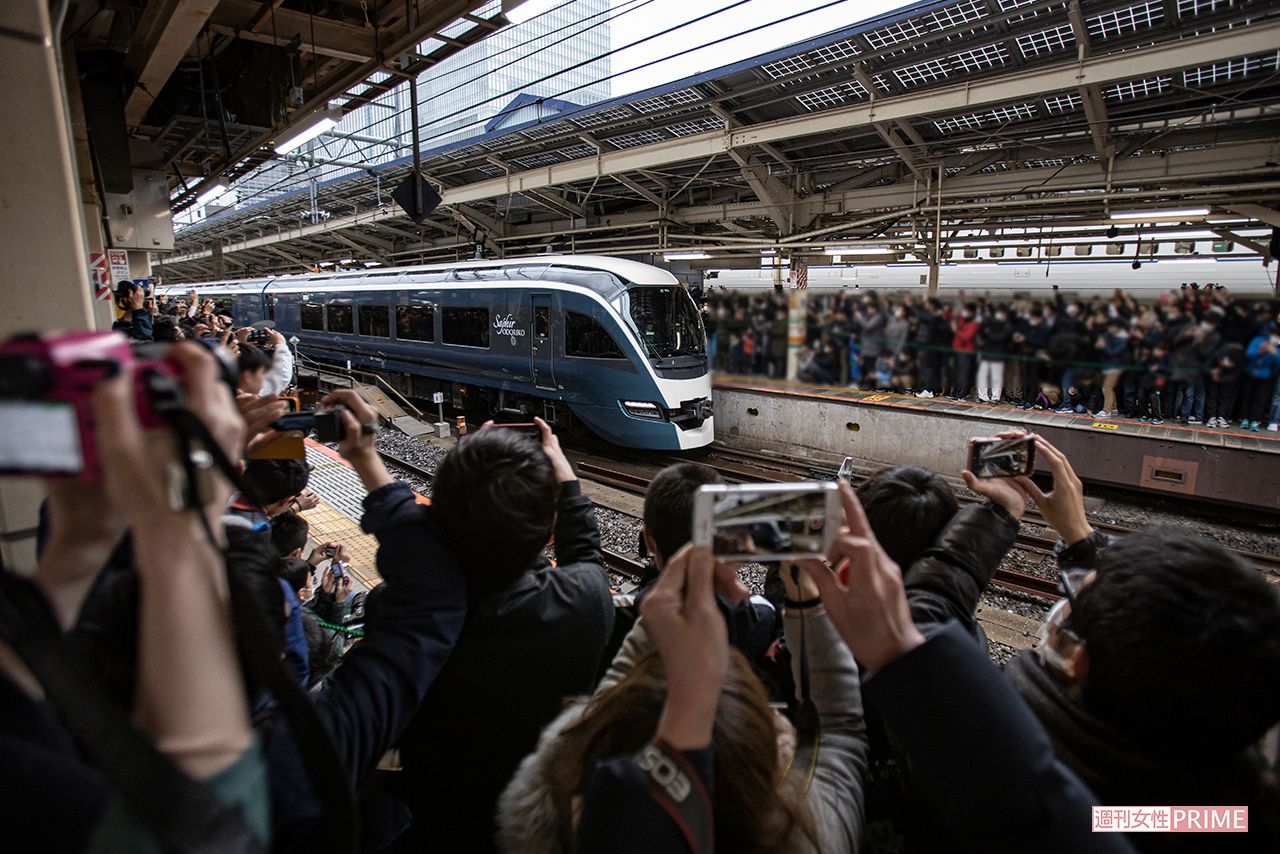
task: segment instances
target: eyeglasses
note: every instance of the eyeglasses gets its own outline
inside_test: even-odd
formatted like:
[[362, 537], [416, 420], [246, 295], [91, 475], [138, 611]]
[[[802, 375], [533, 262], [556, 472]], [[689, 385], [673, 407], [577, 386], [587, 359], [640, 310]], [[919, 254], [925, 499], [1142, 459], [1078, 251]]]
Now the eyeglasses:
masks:
[[1065, 596], [1064, 600], [1059, 600], [1050, 610], [1040, 628], [1035, 649], [1042, 662], [1053, 669], [1062, 671], [1066, 657], [1062, 648], [1064, 638], [1074, 644], [1082, 643], [1079, 636], [1065, 624], [1080, 592], [1090, 583], [1093, 570], [1085, 568], [1068, 568], [1061, 571], [1058, 586]]
[[1058, 588], [1065, 596], [1068, 603], [1074, 608], [1076, 603], [1076, 598], [1083, 589], [1090, 581], [1089, 577], [1093, 569], [1075, 567], [1061, 570], [1058, 583]]

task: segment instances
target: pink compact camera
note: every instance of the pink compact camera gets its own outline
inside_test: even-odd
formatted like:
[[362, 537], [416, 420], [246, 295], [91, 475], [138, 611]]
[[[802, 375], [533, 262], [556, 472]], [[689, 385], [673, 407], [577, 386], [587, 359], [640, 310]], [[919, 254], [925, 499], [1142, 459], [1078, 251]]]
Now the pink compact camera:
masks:
[[119, 333], [80, 332], [17, 336], [0, 344], [0, 473], [45, 476], [63, 476], [95, 481], [101, 474], [91, 401], [94, 387], [104, 379], [118, 375], [127, 365], [134, 365], [138, 413], [144, 429], [164, 426], [163, 410], [181, 405], [180, 372], [164, 358], [169, 345], [146, 345], [135, 350]]

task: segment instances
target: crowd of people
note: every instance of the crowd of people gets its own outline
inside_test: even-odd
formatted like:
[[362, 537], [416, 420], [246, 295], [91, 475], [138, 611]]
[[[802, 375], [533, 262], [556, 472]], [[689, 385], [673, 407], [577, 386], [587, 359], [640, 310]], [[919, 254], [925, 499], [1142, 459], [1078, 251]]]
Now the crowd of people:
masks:
[[[1257, 431], [1280, 431], [1280, 334], [1276, 301], [1232, 299], [1222, 287], [1190, 285], [1145, 304], [1118, 290], [1110, 299], [1024, 299], [959, 298], [953, 301], [871, 291], [837, 295], [807, 295], [807, 341], [798, 355], [798, 378], [807, 382], [913, 393], [924, 399], [944, 395], [953, 399], [1091, 415], [1103, 419], [1115, 417]], [[707, 296], [705, 312], [714, 367], [723, 372], [784, 377], [787, 364], [788, 310], [786, 294], [714, 291]]]
[[[1071, 462], [1041, 436], [1030, 436], [1052, 480], [962, 478], [984, 501], [962, 507], [941, 474], [912, 466], [880, 470], [855, 489], [842, 481], [843, 528], [829, 555], [776, 568], [753, 594], [734, 566], [691, 544], [694, 493], [720, 476], [697, 462], [672, 465], [654, 479], [644, 500], [642, 539], [651, 564], [636, 594], [613, 591], [593, 507], [551, 427], [539, 420], [537, 437], [491, 424], [460, 439], [439, 464], [428, 504], [389, 474], [375, 448], [376, 412], [351, 389], [330, 394], [344, 429], [337, 449], [366, 488], [362, 529], [377, 539], [378, 587], [353, 594], [345, 545], [315, 539], [305, 517], [315, 504], [306, 460], [261, 453], [278, 442], [283, 390], [265, 382], [285, 345], [228, 353], [205, 337], [175, 344], [163, 358], [182, 383], [181, 405], [161, 428], [139, 417], [137, 376], [128, 362], [103, 373], [85, 404], [101, 470], [46, 480], [38, 566], [30, 578], [0, 573], [0, 756], [11, 784], [0, 802], [8, 851], [99, 851], [910, 852], [1148, 852], [1206, 850], [1200, 835], [1092, 833], [1091, 806], [1212, 804], [1250, 807], [1250, 833], [1213, 837], [1212, 850], [1274, 851], [1280, 839], [1277, 728], [1280, 717], [1280, 591], [1216, 542], [1171, 531], [1134, 533], [1114, 542], [1091, 526]], [[1037, 644], [1001, 670], [991, 662], [976, 609], [1031, 504], [1058, 534], [1063, 598], [1047, 615]], [[937, 307], [872, 302], [850, 307], [860, 323], [910, 307], [917, 326], [932, 324]], [[946, 321], [967, 328], [978, 310], [1005, 324], [1016, 309], [983, 306]], [[911, 352], [909, 332], [864, 359]], [[1061, 310], [1092, 329], [1096, 311]]]

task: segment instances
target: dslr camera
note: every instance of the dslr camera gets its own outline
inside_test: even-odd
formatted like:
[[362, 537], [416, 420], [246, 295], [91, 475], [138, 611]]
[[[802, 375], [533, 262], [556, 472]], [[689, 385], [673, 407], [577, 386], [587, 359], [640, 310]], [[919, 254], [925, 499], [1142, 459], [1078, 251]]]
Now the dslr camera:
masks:
[[[119, 374], [132, 365], [138, 416], [144, 429], [156, 429], [166, 425], [165, 414], [182, 408], [184, 400], [180, 371], [169, 358], [170, 343], [148, 344], [132, 347], [120, 333], [76, 332], [18, 335], [0, 344], [0, 474], [73, 477], [91, 481], [101, 477], [92, 406], [92, 391], [98, 383]], [[210, 346], [219, 359], [222, 378], [234, 390], [236, 374], [225, 351]]]
[[335, 443], [343, 441], [346, 435], [341, 415], [349, 411], [346, 406], [336, 405], [329, 408], [320, 408], [307, 412], [289, 413], [276, 420], [272, 425], [273, 429], [284, 432], [295, 431], [307, 432], [314, 431], [316, 440], [323, 443]]
[[261, 348], [266, 348], [272, 345], [271, 329], [263, 327], [254, 327], [248, 336], [247, 342]]

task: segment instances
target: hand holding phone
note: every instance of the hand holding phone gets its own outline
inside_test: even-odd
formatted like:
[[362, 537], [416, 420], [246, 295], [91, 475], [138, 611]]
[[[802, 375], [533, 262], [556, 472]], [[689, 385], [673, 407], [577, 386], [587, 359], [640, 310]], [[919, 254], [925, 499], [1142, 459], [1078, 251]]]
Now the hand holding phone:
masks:
[[834, 481], [778, 484], [710, 484], [700, 487], [695, 495], [693, 538], [695, 545], [710, 546], [717, 561], [738, 562], [776, 562], [820, 558], [828, 553], [840, 528], [842, 513], [838, 489]]
[[1014, 438], [978, 438], [970, 440], [969, 449], [968, 469], [978, 478], [1015, 477], [1030, 476], [1035, 470], [1035, 445], [1030, 435]]

